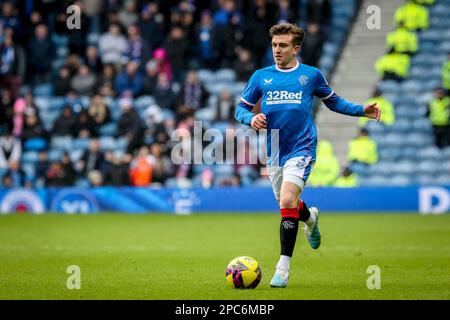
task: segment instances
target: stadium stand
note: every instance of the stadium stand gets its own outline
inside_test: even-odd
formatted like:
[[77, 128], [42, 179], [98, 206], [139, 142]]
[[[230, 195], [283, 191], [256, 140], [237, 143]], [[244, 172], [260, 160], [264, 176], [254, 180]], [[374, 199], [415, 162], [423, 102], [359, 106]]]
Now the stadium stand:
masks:
[[[331, 74], [357, 10], [357, 0], [323, 1], [308, 0], [271, 2], [251, 1], [243, 4], [232, 0], [204, 2], [195, 6], [189, 1], [166, 2], [162, 1], [38, 1], [24, 5], [21, 1], [10, 0], [2, 2], [0, 15], [2, 62], [1, 118], [2, 138], [15, 142], [2, 145], [1, 183], [4, 187], [80, 186], [129, 184], [136, 180], [134, 174], [137, 164], [147, 163], [151, 171], [147, 183], [170, 186], [253, 185], [267, 185], [267, 179], [260, 178], [259, 165], [209, 165], [195, 166], [185, 163], [174, 165], [170, 158], [173, 145], [169, 135], [177, 128], [193, 129], [194, 120], [201, 120], [204, 128], [215, 128], [225, 133], [227, 128], [239, 128], [233, 117], [234, 107], [249, 75], [257, 68], [273, 63], [267, 31], [271, 24], [283, 21], [295, 22], [304, 27], [312, 36], [304, 44], [302, 58], [321, 68], [326, 75]], [[80, 30], [68, 30], [65, 24], [67, 18], [66, 9], [69, 4], [80, 5], [82, 14]], [[118, 167], [125, 168], [125, 180], [113, 173]], [[93, 156], [92, 144], [99, 144]], [[10, 146], [16, 148], [12, 158]], [[333, 28], [333, 37], [328, 35]]]
[[357, 173], [360, 184], [366, 186], [389, 185], [397, 186], [410, 185], [450, 184], [448, 154], [450, 150], [448, 125], [449, 127], [450, 105], [448, 99], [448, 91], [441, 96], [443, 113], [442, 127], [446, 142], [436, 145], [433, 130], [433, 120], [430, 116], [430, 104], [434, 101], [436, 89], [445, 87], [444, 80], [449, 75], [444, 66], [449, 53], [450, 35], [449, 31], [450, 23], [448, 19], [450, 10], [450, 0], [438, 0], [434, 1], [426, 1], [425, 6], [409, 1], [396, 12], [396, 22], [405, 15], [404, 10], [409, 7], [420, 8], [421, 16], [428, 15], [419, 26], [413, 25], [408, 28], [416, 33], [418, 40], [418, 50], [411, 54], [409, 74], [404, 80], [399, 79], [395, 80], [381, 79], [377, 87], [384, 97], [394, 105], [395, 115], [395, 122], [389, 126], [382, 123], [368, 122], [366, 127], [372, 138], [376, 141], [379, 152], [379, 160], [376, 164], [369, 167], [351, 166], [352, 170]]

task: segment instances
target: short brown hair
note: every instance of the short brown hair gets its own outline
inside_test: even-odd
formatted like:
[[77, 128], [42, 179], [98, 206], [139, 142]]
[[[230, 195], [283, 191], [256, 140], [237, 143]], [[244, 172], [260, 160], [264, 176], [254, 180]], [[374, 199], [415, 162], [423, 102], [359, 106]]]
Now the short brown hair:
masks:
[[281, 23], [276, 25], [275, 25], [270, 28], [269, 33], [270, 37], [272, 37], [276, 35], [282, 35], [289, 34], [293, 35], [293, 39], [292, 41], [294, 46], [297, 45], [301, 45], [302, 42], [304, 38], [305, 34], [304, 30], [295, 24], [289, 23]]

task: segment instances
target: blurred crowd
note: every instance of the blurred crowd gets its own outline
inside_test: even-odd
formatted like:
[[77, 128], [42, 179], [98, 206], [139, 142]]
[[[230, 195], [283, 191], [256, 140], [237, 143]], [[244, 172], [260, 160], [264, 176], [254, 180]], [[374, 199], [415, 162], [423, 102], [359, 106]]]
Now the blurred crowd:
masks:
[[[1, 134], [0, 167], [1, 185], [8, 187], [21, 186], [71, 186], [79, 180], [87, 180], [90, 186], [109, 185], [148, 185], [152, 183], [165, 183], [168, 178], [192, 179], [194, 168], [189, 164], [174, 165], [170, 158], [172, 146], [169, 138], [174, 129], [184, 128], [192, 131], [196, 111], [205, 107], [211, 95], [198, 76], [198, 69], [233, 69], [237, 81], [247, 81], [253, 70], [273, 63], [268, 30], [274, 23], [293, 22], [303, 26], [308, 34], [302, 48], [302, 59], [304, 63], [317, 66], [322, 47], [329, 34], [331, 7], [329, 0], [249, 0], [245, 1], [225, 0], [144, 1], [130, 0], [96, 0], [74, 1], [52, 0], [5, 0], [0, 4], [0, 126]], [[36, 105], [35, 89], [43, 84], [50, 84], [49, 96], [64, 97], [64, 105], [50, 129], [42, 124], [48, 115]], [[58, 159], [49, 156], [51, 140], [56, 137], [67, 137], [90, 140], [84, 153], [75, 158], [69, 149]], [[217, 98], [215, 120], [234, 122], [233, 113], [236, 97], [224, 89]], [[101, 149], [102, 128], [114, 121], [117, 127], [111, 135], [126, 142], [125, 153], [117, 153]], [[38, 153], [32, 176], [24, 170], [22, 154], [30, 149]], [[72, 4], [81, 9], [80, 28], [68, 29], [68, 19], [77, 19], [66, 10]], [[143, 96], [152, 96], [155, 102], [147, 107], [144, 118], [135, 108], [136, 99]], [[222, 184], [239, 185], [241, 181], [237, 166], [232, 175]], [[205, 177], [205, 185], [211, 185], [211, 173], [207, 170], [200, 176]], [[111, 108], [120, 108], [120, 117], [116, 120], [111, 116], [117, 112]], [[110, 101], [118, 101], [114, 106]]]

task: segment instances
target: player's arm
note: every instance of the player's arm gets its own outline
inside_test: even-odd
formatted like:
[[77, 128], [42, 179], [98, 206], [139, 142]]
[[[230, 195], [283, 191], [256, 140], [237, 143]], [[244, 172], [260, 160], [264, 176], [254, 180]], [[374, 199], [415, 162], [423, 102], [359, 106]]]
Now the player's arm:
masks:
[[266, 116], [261, 113], [255, 114], [250, 111], [255, 107], [255, 106], [261, 96], [261, 90], [259, 84], [258, 76], [258, 72], [255, 72], [250, 79], [247, 85], [242, 94], [242, 97], [235, 110], [235, 119], [239, 122], [251, 126], [256, 129], [264, 129], [267, 125], [266, 120]]
[[379, 108], [376, 103], [372, 103], [364, 106], [362, 105], [353, 103], [338, 95], [334, 92], [328, 84], [325, 78], [319, 70], [316, 79], [316, 84], [314, 94], [321, 99], [326, 106], [331, 110], [338, 113], [351, 116], [357, 116], [361, 117], [363, 116], [374, 119], [379, 121], [381, 113]]

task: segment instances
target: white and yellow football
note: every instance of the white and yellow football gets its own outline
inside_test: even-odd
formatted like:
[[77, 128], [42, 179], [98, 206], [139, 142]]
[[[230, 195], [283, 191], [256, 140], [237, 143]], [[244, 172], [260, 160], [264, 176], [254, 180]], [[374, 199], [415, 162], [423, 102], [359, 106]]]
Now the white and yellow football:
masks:
[[262, 272], [258, 262], [254, 259], [250, 257], [246, 256], [241, 256], [232, 260], [228, 265], [226, 271], [226, 279], [229, 286], [233, 288], [240, 289], [253, 289], [257, 287], [261, 280], [262, 276]]

